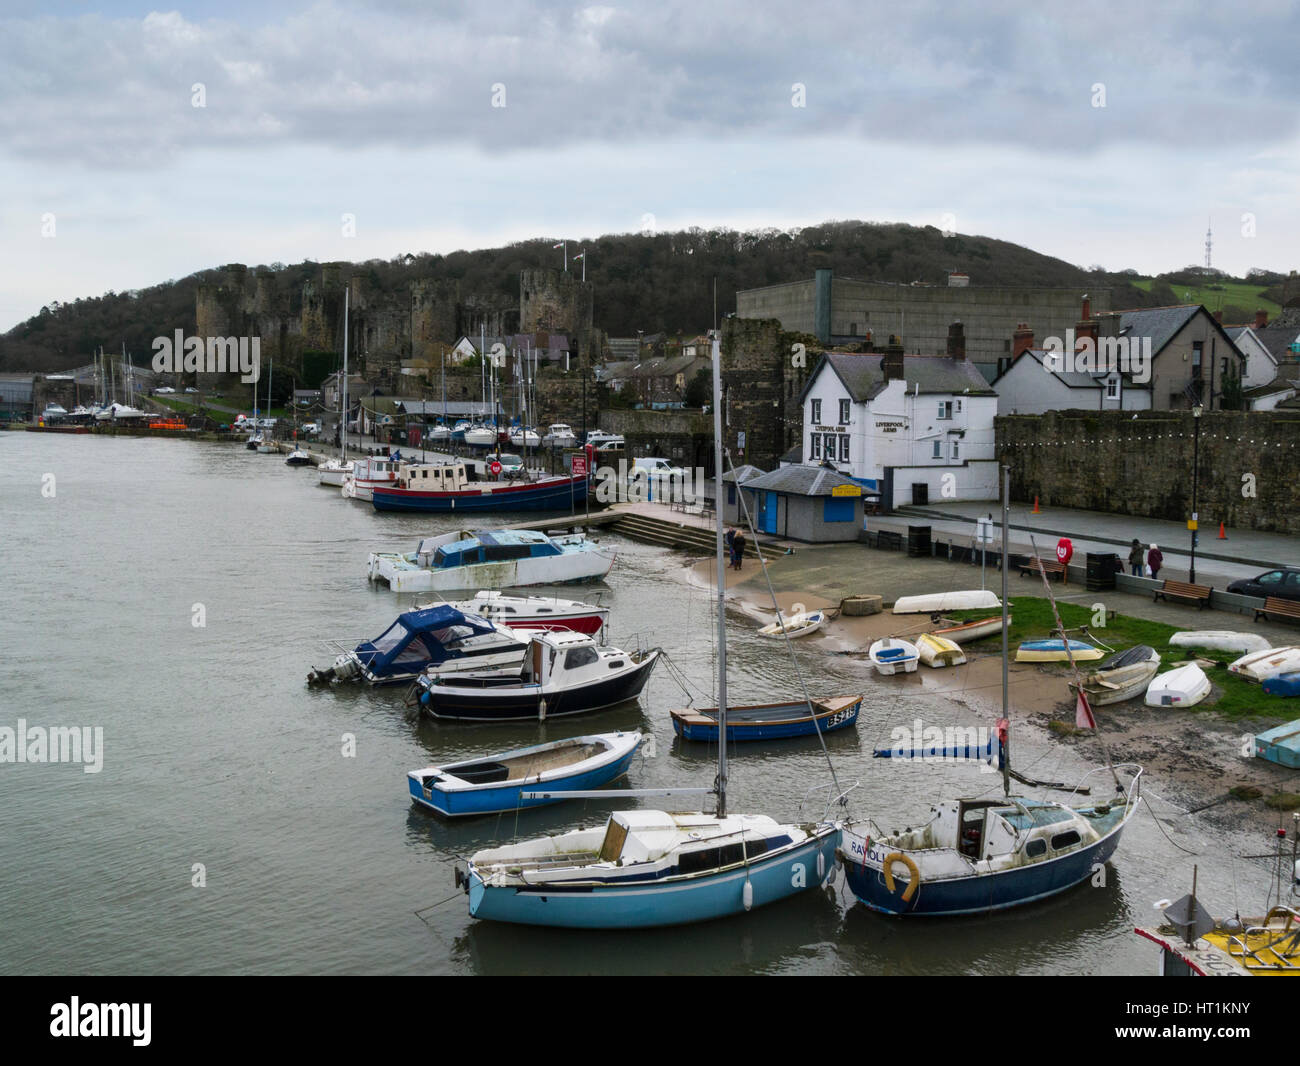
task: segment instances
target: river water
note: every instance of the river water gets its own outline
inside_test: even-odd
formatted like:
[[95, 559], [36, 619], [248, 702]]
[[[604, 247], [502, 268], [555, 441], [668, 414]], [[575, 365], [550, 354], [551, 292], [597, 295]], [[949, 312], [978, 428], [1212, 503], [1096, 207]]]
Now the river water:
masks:
[[[224, 443], [0, 432], [0, 650], [0, 725], [102, 727], [102, 767], [0, 762], [0, 973], [558, 973], [1151, 974], [1156, 950], [1130, 931], [1150, 920], [1152, 900], [1184, 894], [1199, 861], [1201, 897], [1220, 915], [1239, 897], [1243, 913], [1258, 913], [1268, 885], [1266, 869], [1228, 856], [1265, 851], [1262, 841], [1186, 818], [1152, 797], [1165, 829], [1145, 810], [1129, 825], [1103, 887], [1082, 887], [1055, 899], [991, 917], [913, 922], [884, 919], [855, 904], [844, 883], [727, 921], [651, 932], [584, 933], [475, 923], [452, 879], [454, 859], [496, 842], [602, 822], [607, 804], [575, 802], [514, 816], [448, 823], [414, 808], [405, 789], [407, 769], [586, 732], [639, 728], [656, 735], [657, 757], [632, 763], [632, 786], [711, 785], [715, 752], [675, 741], [667, 713], [685, 699], [668, 670], [657, 669], [638, 704], [547, 724], [473, 725], [422, 721], [394, 689], [307, 689], [306, 673], [333, 660], [322, 641], [373, 638], [418, 597], [401, 597], [365, 581], [367, 552], [411, 548], [419, 535], [457, 527], [443, 518], [387, 515], [317, 486], [315, 473]], [[931, 800], [996, 787], [972, 767], [873, 762], [870, 750], [901, 723], [990, 724], [930, 693], [902, 697], [859, 659], [798, 650], [814, 693], [866, 693], [858, 729], [826, 738], [841, 783], [861, 782], [853, 808], [891, 829], [923, 821]], [[621, 553], [606, 587], [573, 591], [610, 604], [615, 645], [662, 645], [700, 693], [709, 693], [715, 653], [709, 597], [685, 584], [686, 556], [606, 535]], [[817, 741], [743, 747], [731, 761], [730, 809], [796, 818], [806, 793], [830, 781]], [[732, 703], [794, 696], [789, 657], [737, 613], [727, 640]], [[1038, 775], [1072, 780], [1089, 767], [1042, 735], [1017, 731], [1017, 764]], [[865, 552], [864, 566], [887, 565], [888, 555]], [[1178, 800], [1154, 779], [1147, 792]], [[803, 813], [821, 813], [814, 794]]]

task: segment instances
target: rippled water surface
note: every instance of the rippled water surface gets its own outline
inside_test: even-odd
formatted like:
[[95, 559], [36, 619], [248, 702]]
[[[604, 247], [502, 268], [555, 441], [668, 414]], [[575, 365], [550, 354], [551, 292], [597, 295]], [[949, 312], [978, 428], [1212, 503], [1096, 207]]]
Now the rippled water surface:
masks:
[[[667, 714], [684, 696], [667, 669], [656, 671], [637, 705], [545, 724], [468, 725], [420, 721], [393, 689], [308, 690], [304, 675], [332, 659], [322, 640], [373, 637], [414, 600], [366, 584], [368, 551], [411, 548], [419, 535], [456, 527], [447, 519], [383, 515], [317, 486], [314, 473], [226, 444], [3, 432], [0, 436], [0, 533], [4, 562], [0, 599], [0, 725], [97, 725], [105, 732], [102, 773], [67, 765], [0, 764], [0, 971], [11, 973], [548, 973], [1151, 973], [1155, 950], [1130, 932], [1156, 899], [1186, 892], [1193, 864], [1143, 811], [1127, 830], [1103, 889], [1082, 888], [1044, 903], [988, 918], [903, 922], [877, 917], [854, 903], [843, 884], [721, 923], [645, 933], [590, 934], [474, 923], [452, 881], [452, 861], [496, 840], [561, 831], [601, 820], [608, 807], [577, 802], [523, 814], [448, 824], [411, 807], [404, 782], [407, 769], [579, 733], [636, 727], [656, 734], [658, 757], [632, 763], [633, 786], [709, 785], [714, 752], [674, 741]], [[993, 782], [970, 768], [873, 762], [870, 748], [912, 718], [984, 725], [972, 711], [930, 694], [904, 696], [855, 658], [799, 651], [815, 693], [866, 692], [858, 729], [826, 738], [842, 782], [861, 781], [854, 808], [891, 828], [922, 821], [934, 798], [981, 791]], [[660, 644], [701, 693], [712, 688], [714, 633], [709, 598], [682, 581], [686, 557], [610, 536], [621, 554], [601, 596], [611, 607], [614, 644]], [[731, 808], [794, 818], [806, 793], [829, 779], [814, 739], [742, 748], [731, 761]], [[1201, 897], [1230, 908], [1235, 882], [1244, 912], [1263, 903], [1266, 874], [1222, 856], [1263, 851], [1259, 840], [1207, 828], [1156, 804], [1174, 841], [1199, 852]], [[754, 636], [754, 623], [734, 614], [728, 645], [733, 703], [793, 696], [792, 667], [782, 647]], [[1038, 773], [1072, 779], [1087, 766], [1024, 729], [1017, 734], [1017, 759]], [[207, 886], [192, 887], [194, 864], [203, 864]], [[342, 755], [347, 733], [355, 737], [355, 758]]]

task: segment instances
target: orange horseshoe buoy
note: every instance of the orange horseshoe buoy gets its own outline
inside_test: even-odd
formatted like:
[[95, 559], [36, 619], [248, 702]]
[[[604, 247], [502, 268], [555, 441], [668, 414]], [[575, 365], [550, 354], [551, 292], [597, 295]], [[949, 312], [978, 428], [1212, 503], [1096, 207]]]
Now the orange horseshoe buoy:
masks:
[[896, 861], [901, 862], [909, 869], [909, 881], [901, 897], [903, 902], [909, 902], [919, 886], [920, 878], [918, 867], [911, 857], [901, 852], [894, 852], [887, 856], [882, 863], [882, 870], [887, 890], [892, 893], [895, 889], [895, 881], [892, 873], [891, 866]]

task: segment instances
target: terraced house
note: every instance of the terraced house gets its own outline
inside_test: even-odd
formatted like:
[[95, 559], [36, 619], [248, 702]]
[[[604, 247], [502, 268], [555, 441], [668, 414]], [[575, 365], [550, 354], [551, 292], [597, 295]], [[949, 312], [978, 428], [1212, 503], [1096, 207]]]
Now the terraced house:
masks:
[[879, 496], [886, 508], [949, 499], [995, 499], [997, 494], [997, 467], [994, 450], [994, 418], [997, 412], [997, 396], [978, 369], [966, 360], [962, 323], [951, 325], [946, 355], [906, 356], [894, 337], [882, 353], [825, 352], [800, 395], [803, 413], [802, 466], [829, 466]]

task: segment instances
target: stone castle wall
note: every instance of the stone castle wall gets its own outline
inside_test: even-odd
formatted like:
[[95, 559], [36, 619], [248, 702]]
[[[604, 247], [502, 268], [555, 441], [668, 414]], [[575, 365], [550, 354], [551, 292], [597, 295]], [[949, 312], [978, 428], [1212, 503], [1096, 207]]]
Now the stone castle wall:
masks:
[[[1136, 412], [1099, 412], [1065, 411], [1033, 416], [1000, 416], [995, 421], [996, 454], [1011, 467], [1012, 498], [1025, 504], [1037, 497], [1042, 504], [1181, 521], [1190, 518], [1193, 474], [1194, 428], [1191, 412]], [[1202, 543], [1216, 534], [1220, 521], [1230, 528], [1300, 534], [1300, 494], [1296, 490], [1295, 464], [1300, 460], [1300, 412], [1223, 412], [1205, 412], [1200, 420], [1198, 507]]]

